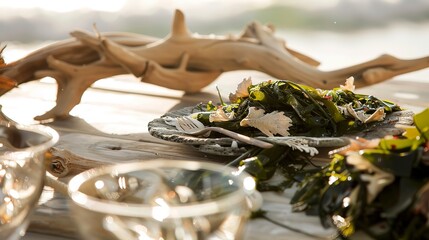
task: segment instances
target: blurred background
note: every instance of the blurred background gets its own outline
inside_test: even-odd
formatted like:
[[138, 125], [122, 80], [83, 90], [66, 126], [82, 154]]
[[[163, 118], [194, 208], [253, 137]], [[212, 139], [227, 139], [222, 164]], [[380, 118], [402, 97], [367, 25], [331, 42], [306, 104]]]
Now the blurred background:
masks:
[[[383, 53], [389, 53], [401, 58], [415, 58], [429, 55], [429, 1], [425, 0], [294, 0], [287, 1], [271, 0], [200, 0], [196, 1], [186, 0], [117, 0], [111, 1], [97, 0], [0, 0], [0, 46], [9, 45], [4, 53], [5, 60], [9, 62], [19, 58], [36, 48], [42, 47], [53, 41], [69, 38], [68, 32], [78, 29], [91, 30], [94, 23], [101, 32], [119, 31], [139, 33], [163, 38], [169, 32], [173, 13], [176, 8], [183, 10], [186, 16], [188, 25], [192, 32], [203, 34], [238, 34], [249, 23], [253, 21], [273, 24], [277, 30], [277, 35], [285, 39], [290, 47], [309, 55], [322, 62], [321, 69], [332, 69], [354, 64], [374, 58]], [[411, 74], [413, 79], [425, 81], [429, 78], [428, 69]], [[397, 78], [402, 79], [410, 78], [408, 74]]]

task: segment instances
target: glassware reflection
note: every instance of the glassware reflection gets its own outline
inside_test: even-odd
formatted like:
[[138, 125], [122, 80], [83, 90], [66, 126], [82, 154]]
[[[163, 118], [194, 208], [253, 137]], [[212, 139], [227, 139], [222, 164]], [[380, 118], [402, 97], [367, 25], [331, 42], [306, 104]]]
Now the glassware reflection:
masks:
[[53, 129], [39, 125], [27, 126], [23, 126], [5, 122], [0, 122], [0, 239], [18, 239], [25, 234], [28, 224], [28, 218], [32, 210], [35, 206], [43, 189], [45, 172], [44, 165], [44, 153], [58, 141], [58, 135]]
[[252, 184], [253, 179], [245, 173], [238, 175], [231, 174], [235, 170], [221, 165], [212, 163], [172, 160], [154, 160], [113, 166], [90, 170], [75, 177], [69, 182], [69, 193], [73, 201], [72, 210], [74, 218], [83, 237], [87, 239], [234, 239], [240, 239], [251, 209], [259, 208], [262, 203], [258, 193]]

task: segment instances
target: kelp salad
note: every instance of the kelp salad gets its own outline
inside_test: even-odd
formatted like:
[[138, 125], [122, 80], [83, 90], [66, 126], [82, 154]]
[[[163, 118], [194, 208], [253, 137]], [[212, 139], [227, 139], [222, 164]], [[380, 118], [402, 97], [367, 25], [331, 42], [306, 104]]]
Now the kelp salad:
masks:
[[[381, 100], [373, 96], [354, 93], [353, 77], [346, 80], [345, 85], [329, 90], [322, 90], [284, 80], [271, 80], [253, 85], [250, 78], [244, 79], [238, 86], [236, 92], [229, 95], [230, 103], [224, 103], [222, 100], [218, 106], [210, 102], [199, 107], [201, 112], [192, 113], [191, 117], [195, 118], [207, 126], [216, 126], [221, 127], [251, 136], [296, 136], [327, 137], [340, 136], [364, 130], [370, 125], [382, 121], [387, 114], [402, 110], [399, 106], [391, 101]], [[314, 153], [305, 146], [299, 151], [294, 151], [301, 146], [290, 146], [278, 145], [269, 149], [252, 148], [231, 163], [235, 164], [239, 163], [241, 168], [253, 175], [259, 182], [259, 190], [283, 189], [289, 187], [301, 176], [304, 168], [311, 164], [309, 152]], [[264, 182], [272, 177], [276, 171], [282, 172], [287, 180], [280, 185], [273, 186]]]
[[[338, 237], [344, 239], [351, 237], [357, 231], [363, 231], [368, 235], [377, 239], [418, 239], [426, 237], [427, 228], [426, 223], [429, 210], [429, 189], [424, 171], [428, 160], [424, 157], [428, 150], [427, 135], [429, 123], [417, 119], [418, 125], [413, 137], [396, 136], [389, 139], [357, 140], [351, 142], [372, 142], [371, 149], [354, 152], [356, 161], [347, 162], [352, 152], [349, 148], [346, 154], [341, 151], [334, 152], [332, 162], [320, 167], [312, 164], [311, 157], [303, 151], [297, 151], [291, 146], [277, 145], [269, 149], [250, 148], [246, 153], [229, 163], [254, 176], [258, 183], [258, 191], [282, 191], [288, 188], [298, 188], [292, 201], [295, 210], [320, 217], [323, 227], [335, 227], [338, 231]], [[349, 78], [344, 86], [330, 90], [321, 90], [287, 81], [267, 81], [253, 86], [250, 79], [245, 79], [239, 86], [235, 93], [230, 95], [230, 102], [217, 104], [210, 102], [199, 107], [200, 111], [190, 115], [208, 126], [219, 126], [251, 136], [305, 136], [320, 137], [341, 136], [348, 133], [363, 131], [370, 125], [383, 120], [387, 114], [402, 110], [399, 106], [392, 102], [354, 92], [353, 79]], [[429, 110], [414, 117], [418, 119], [429, 119]], [[269, 181], [275, 173], [282, 176], [282, 182]], [[267, 217], [262, 211], [254, 215]], [[366, 148], [371, 145], [363, 144]]]
[[362, 130], [369, 124], [383, 120], [386, 114], [402, 110], [399, 106], [392, 102], [379, 99], [373, 96], [354, 93], [353, 78], [347, 79], [345, 86], [328, 90], [317, 89], [289, 81], [279, 80], [272, 80], [253, 85], [250, 78], [242, 80], [235, 93], [229, 95], [230, 103], [227, 104], [223, 102], [217, 105], [210, 102], [201, 107], [201, 112], [191, 115], [207, 126], [217, 126], [254, 136], [263, 135], [300, 136], [323, 137], [341, 136], [345, 134]]

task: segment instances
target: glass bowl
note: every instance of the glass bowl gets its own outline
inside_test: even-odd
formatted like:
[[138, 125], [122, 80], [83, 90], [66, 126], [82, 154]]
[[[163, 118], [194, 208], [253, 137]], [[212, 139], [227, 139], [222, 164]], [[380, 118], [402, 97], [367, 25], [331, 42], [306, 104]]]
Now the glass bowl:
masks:
[[159, 160], [154, 160], [108, 166], [89, 170], [73, 177], [69, 183], [68, 191], [72, 200], [71, 209], [72, 215], [83, 238], [88, 239], [165, 239], [241, 239], [245, 224], [252, 210], [258, 209], [262, 204], [262, 197], [255, 189], [255, 182], [251, 176], [244, 172], [215, 163], [180, 160]]
[[43, 189], [45, 172], [44, 161], [44, 153], [57, 142], [59, 137], [57, 132], [51, 128], [40, 125], [31, 125], [27, 126], [0, 121], [0, 221], [0, 239], [18, 239], [25, 234], [28, 224], [28, 219], [30, 214], [36, 205]]

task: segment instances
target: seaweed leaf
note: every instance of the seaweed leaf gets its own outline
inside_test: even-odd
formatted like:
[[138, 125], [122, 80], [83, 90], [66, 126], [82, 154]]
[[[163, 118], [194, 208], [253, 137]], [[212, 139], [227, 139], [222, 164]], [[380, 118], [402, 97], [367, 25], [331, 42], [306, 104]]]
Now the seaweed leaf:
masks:
[[284, 115], [284, 113], [275, 111], [267, 114], [265, 114], [265, 110], [261, 109], [257, 109], [254, 107], [250, 107], [248, 115], [240, 122], [240, 126], [249, 126], [254, 127], [258, 129], [263, 133], [268, 136], [272, 137], [276, 134], [280, 134], [282, 136], [289, 136], [290, 134], [288, 131], [290, 126], [292, 126], [292, 120]]

